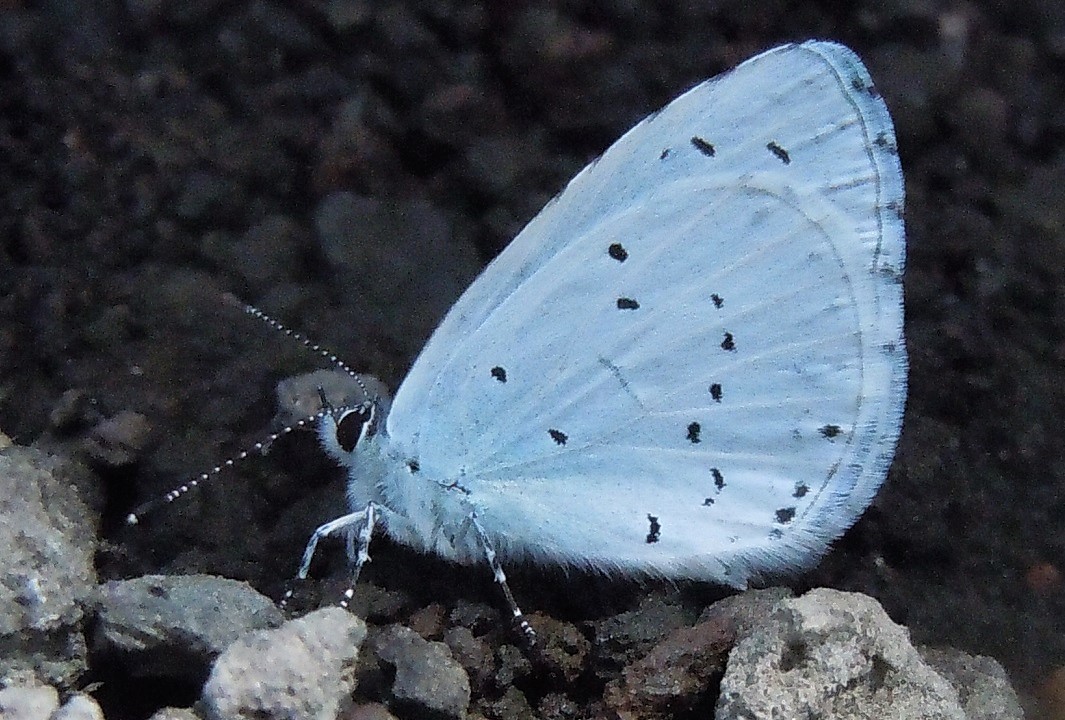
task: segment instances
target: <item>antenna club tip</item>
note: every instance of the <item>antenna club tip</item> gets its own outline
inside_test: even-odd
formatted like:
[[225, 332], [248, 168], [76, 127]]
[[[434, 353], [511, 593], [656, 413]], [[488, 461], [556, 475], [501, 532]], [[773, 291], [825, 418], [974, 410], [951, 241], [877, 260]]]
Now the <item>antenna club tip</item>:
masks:
[[131, 513], [126, 516], [125, 521], [126, 525], [130, 526], [134, 526], [139, 524], [139, 519], [138, 515], [134, 513]]

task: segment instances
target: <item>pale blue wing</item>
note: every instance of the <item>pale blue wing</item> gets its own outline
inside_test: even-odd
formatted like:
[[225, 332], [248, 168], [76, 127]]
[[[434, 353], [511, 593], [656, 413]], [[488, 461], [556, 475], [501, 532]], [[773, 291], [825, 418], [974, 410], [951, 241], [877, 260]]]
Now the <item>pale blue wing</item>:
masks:
[[631, 130], [569, 184], [468, 289], [434, 334], [397, 394], [386, 425], [391, 450], [418, 463], [422, 477], [458, 483], [505, 554], [610, 568], [709, 578], [742, 585], [752, 573], [805, 565], [860, 515], [883, 480], [898, 436], [905, 393], [906, 365], [902, 331], [903, 187], [890, 117], [858, 58], [840, 45], [815, 42], [776, 48], [690, 91]]

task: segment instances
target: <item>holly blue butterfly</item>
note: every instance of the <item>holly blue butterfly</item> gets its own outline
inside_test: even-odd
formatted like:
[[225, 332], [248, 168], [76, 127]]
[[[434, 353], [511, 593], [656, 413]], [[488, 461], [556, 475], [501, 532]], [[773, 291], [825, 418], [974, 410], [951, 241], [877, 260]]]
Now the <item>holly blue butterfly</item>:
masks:
[[554, 563], [609, 572], [700, 579], [744, 588], [751, 579], [808, 566], [862, 513], [884, 480], [900, 430], [906, 385], [901, 282], [904, 262], [903, 185], [891, 117], [856, 54], [833, 42], [780, 46], [694, 88], [636, 126], [572, 180], [489, 266], [456, 303], [425, 346], [391, 404], [377, 398], [322, 424], [323, 443], [348, 470], [351, 512], [318, 533], [361, 530], [360, 559], [375, 518], [395, 540], [461, 563], [491, 562], [503, 581], [499, 560]]
[[376, 525], [401, 543], [463, 564], [489, 562], [519, 620], [501, 565], [526, 560], [618, 573], [704, 580], [741, 588], [753, 580], [811, 566], [868, 506], [884, 479], [899, 435], [906, 389], [902, 294], [904, 256], [903, 183], [892, 121], [861, 60], [841, 44], [813, 41], [774, 48], [691, 90], [633, 128], [574, 178], [479, 276], [438, 326], [391, 402], [381, 395], [327, 414], [319, 433], [328, 451], [347, 468], [350, 513], [318, 529], [307, 547], [299, 576], [305, 576], [320, 537], [345, 534], [357, 575]]

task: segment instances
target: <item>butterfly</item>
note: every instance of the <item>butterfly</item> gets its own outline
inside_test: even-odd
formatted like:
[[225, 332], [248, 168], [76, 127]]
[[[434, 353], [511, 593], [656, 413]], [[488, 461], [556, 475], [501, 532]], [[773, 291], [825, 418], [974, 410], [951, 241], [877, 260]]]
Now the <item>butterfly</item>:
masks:
[[349, 513], [317, 529], [305, 552], [299, 575], [305, 577], [319, 538], [344, 534], [356, 576], [377, 529], [417, 550], [465, 564], [489, 563], [521, 628], [532, 635], [506, 585], [504, 563], [554, 564], [613, 574], [695, 579], [734, 587], [811, 566], [869, 505], [885, 478], [900, 432], [907, 382], [902, 303], [904, 258], [903, 181], [892, 121], [860, 58], [841, 44], [814, 41], [777, 47], [695, 87], [634, 127], [574, 178], [476, 279], [435, 330], [393, 399], [368, 391], [364, 402], [328, 410], [318, 430], [326, 450], [347, 469]]

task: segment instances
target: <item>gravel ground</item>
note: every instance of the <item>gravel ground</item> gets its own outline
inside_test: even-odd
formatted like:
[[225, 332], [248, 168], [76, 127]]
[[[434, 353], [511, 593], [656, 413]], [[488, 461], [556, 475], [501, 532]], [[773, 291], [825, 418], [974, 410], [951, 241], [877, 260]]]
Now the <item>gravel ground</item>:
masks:
[[[438, 320], [473, 276], [571, 176], [632, 124], [691, 85], [779, 42], [820, 36], [846, 42], [863, 57], [895, 117], [908, 192], [907, 334], [912, 388], [896, 462], [876, 503], [817, 570], [800, 582], [869, 593], [919, 641], [998, 657], [1021, 687], [1035, 687], [1065, 660], [1065, 598], [1059, 565], [1065, 554], [1065, 372], [1065, 108], [1065, 6], [1055, 0], [1006, 2], [706, 3], [567, 2], [126, 0], [0, 3], [0, 428], [18, 441], [77, 447], [91, 459], [107, 496], [106, 542], [97, 559], [102, 578], [185, 572], [216, 573], [248, 581], [274, 597], [293, 573], [308, 532], [342, 505], [342, 484], [309, 435], [283, 439], [271, 452], [132, 532], [120, 522], [131, 507], [246, 447], [270, 428], [276, 380], [317, 367], [315, 359], [222, 301], [227, 291], [256, 304], [395, 387]], [[403, 594], [409, 612], [432, 601], [499, 603], [489, 578], [379, 543], [367, 580]], [[525, 606], [574, 621], [630, 608], [647, 588], [513, 567], [514, 590]], [[318, 578], [339, 575], [342, 553], [333, 545], [314, 569]]]

